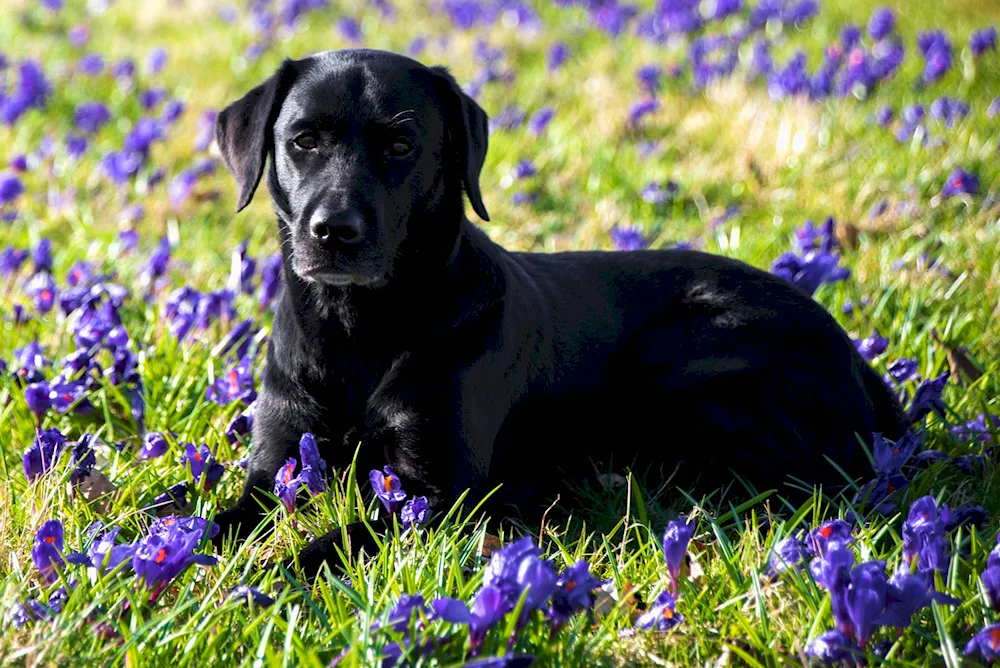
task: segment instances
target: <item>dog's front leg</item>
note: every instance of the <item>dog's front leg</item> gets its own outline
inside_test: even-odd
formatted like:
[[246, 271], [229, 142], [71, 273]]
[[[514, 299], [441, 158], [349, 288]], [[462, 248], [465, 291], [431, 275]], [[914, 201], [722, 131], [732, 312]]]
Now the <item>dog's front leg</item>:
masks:
[[[458, 375], [442, 378], [439, 370], [416, 366], [412, 361], [408, 365], [397, 364], [369, 400], [366, 409], [358, 473], [363, 491], [369, 493], [367, 481], [368, 469], [390, 465], [410, 498], [426, 496], [432, 515], [440, 517], [466, 489], [471, 490], [469, 498], [478, 500], [483, 492], [488, 473], [489, 457], [488, 449], [499, 425], [499, 416], [485, 415], [467, 402], [463, 411], [460, 399], [464, 378]], [[373, 534], [384, 535], [392, 524], [391, 516], [382, 508], [379, 521], [367, 525], [360, 522], [340, 527], [314, 541], [300, 552], [296, 559], [309, 578], [317, 573], [325, 560], [331, 566], [339, 562], [338, 549], [344, 549], [346, 536], [350, 548], [344, 556], [356, 557], [362, 549], [369, 555], [377, 553], [379, 541]], [[441, 380], [433, 382], [435, 370]]]
[[288, 458], [299, 456], [299, 443], [303, 433], [317, 431], [315, 426], [309, 418], [310, 413], [300, 410], [304, 404], [291, 401], [288, 397], [268, 386], [266, 381], [258, 399], [246, 482], [240, 498], [233, 508], [217, 515], [214, 520], [221, 528], [214, 541], [219, 546], [229, 537], [236, 539], [246, 539], [257, 527], [263, 518], [275, 505], [273, 498], [267, 494], [273, 492], [275, 475]]

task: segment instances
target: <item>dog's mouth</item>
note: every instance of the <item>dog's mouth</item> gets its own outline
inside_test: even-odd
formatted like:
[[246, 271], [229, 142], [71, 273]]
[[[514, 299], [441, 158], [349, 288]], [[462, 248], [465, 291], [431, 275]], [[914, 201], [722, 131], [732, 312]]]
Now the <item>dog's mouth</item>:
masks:
[[374, 286], [379, 284], [383, 281], [382, 277], [334, 271], [324, 267], [316, 267], [305, 270], [295, 270], [304, 280], [336, 287], [359, 286]]

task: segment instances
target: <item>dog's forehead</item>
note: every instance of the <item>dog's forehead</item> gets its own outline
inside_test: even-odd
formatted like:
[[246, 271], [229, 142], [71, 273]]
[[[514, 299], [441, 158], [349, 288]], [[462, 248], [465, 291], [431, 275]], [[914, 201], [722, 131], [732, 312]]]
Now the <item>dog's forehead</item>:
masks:
[[387, 117], [406, 111], [414, 112], [418, 114], [432, 112], [439, 109], [433, 74], [424, 65], [403, 56], [386, 52], [361, 50], [320, 53], [304, 62], [304, 66], [290, 92], [289, 98], [281, 115], [285, 117], [315, 116], [368, 115], [374, 118]]

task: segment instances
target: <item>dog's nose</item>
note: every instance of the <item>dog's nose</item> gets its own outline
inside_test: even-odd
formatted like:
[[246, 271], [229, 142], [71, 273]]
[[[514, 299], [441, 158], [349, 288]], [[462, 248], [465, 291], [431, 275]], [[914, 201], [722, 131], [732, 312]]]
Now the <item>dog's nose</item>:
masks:
[[310, 222], [310, 231], [313, 238], [325, 245], [349, 244], [358, 242], [362, 237], [364, 226], [364, 221], [362, 215], [354, 209], [346, 209], [333, 213], [321, 209], [314, 214]]

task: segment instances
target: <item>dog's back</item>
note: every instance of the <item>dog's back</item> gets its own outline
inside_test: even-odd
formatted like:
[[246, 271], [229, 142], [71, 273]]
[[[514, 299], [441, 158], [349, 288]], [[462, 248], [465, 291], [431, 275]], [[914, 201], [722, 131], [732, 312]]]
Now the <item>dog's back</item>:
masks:
[[[668, 468], [683, 460], [684, 482], [698, 477], [708, 485], [730, 482], [732, 467], [760, 487], [781, 484], [787, 473], [811, 482], [845, 483], [826, 456], [849, 474], [862, 475], [869, 465], [857, 437], [869, 442], [874, 431], [896, 439], [906, 428], [905, 416], [889, 389], [859, 354], [844, 331], [820, 305], [786, 281], [736, 261], [694, 251], [604, 252], [510, 253], [505, 314], [505, 340], [521, 336], [521, 345], [531, 349], [523, 396], [502, 430], [496, 449], [501, 461], [523, 461], [523, 456], [543, 457], [551, 439], [573, 439], [575, 453], [602, 460], [612, 453], [620, 464], [631, 458]], [[569, 462], [546, 462], [544, 468], [562, 467]]]

